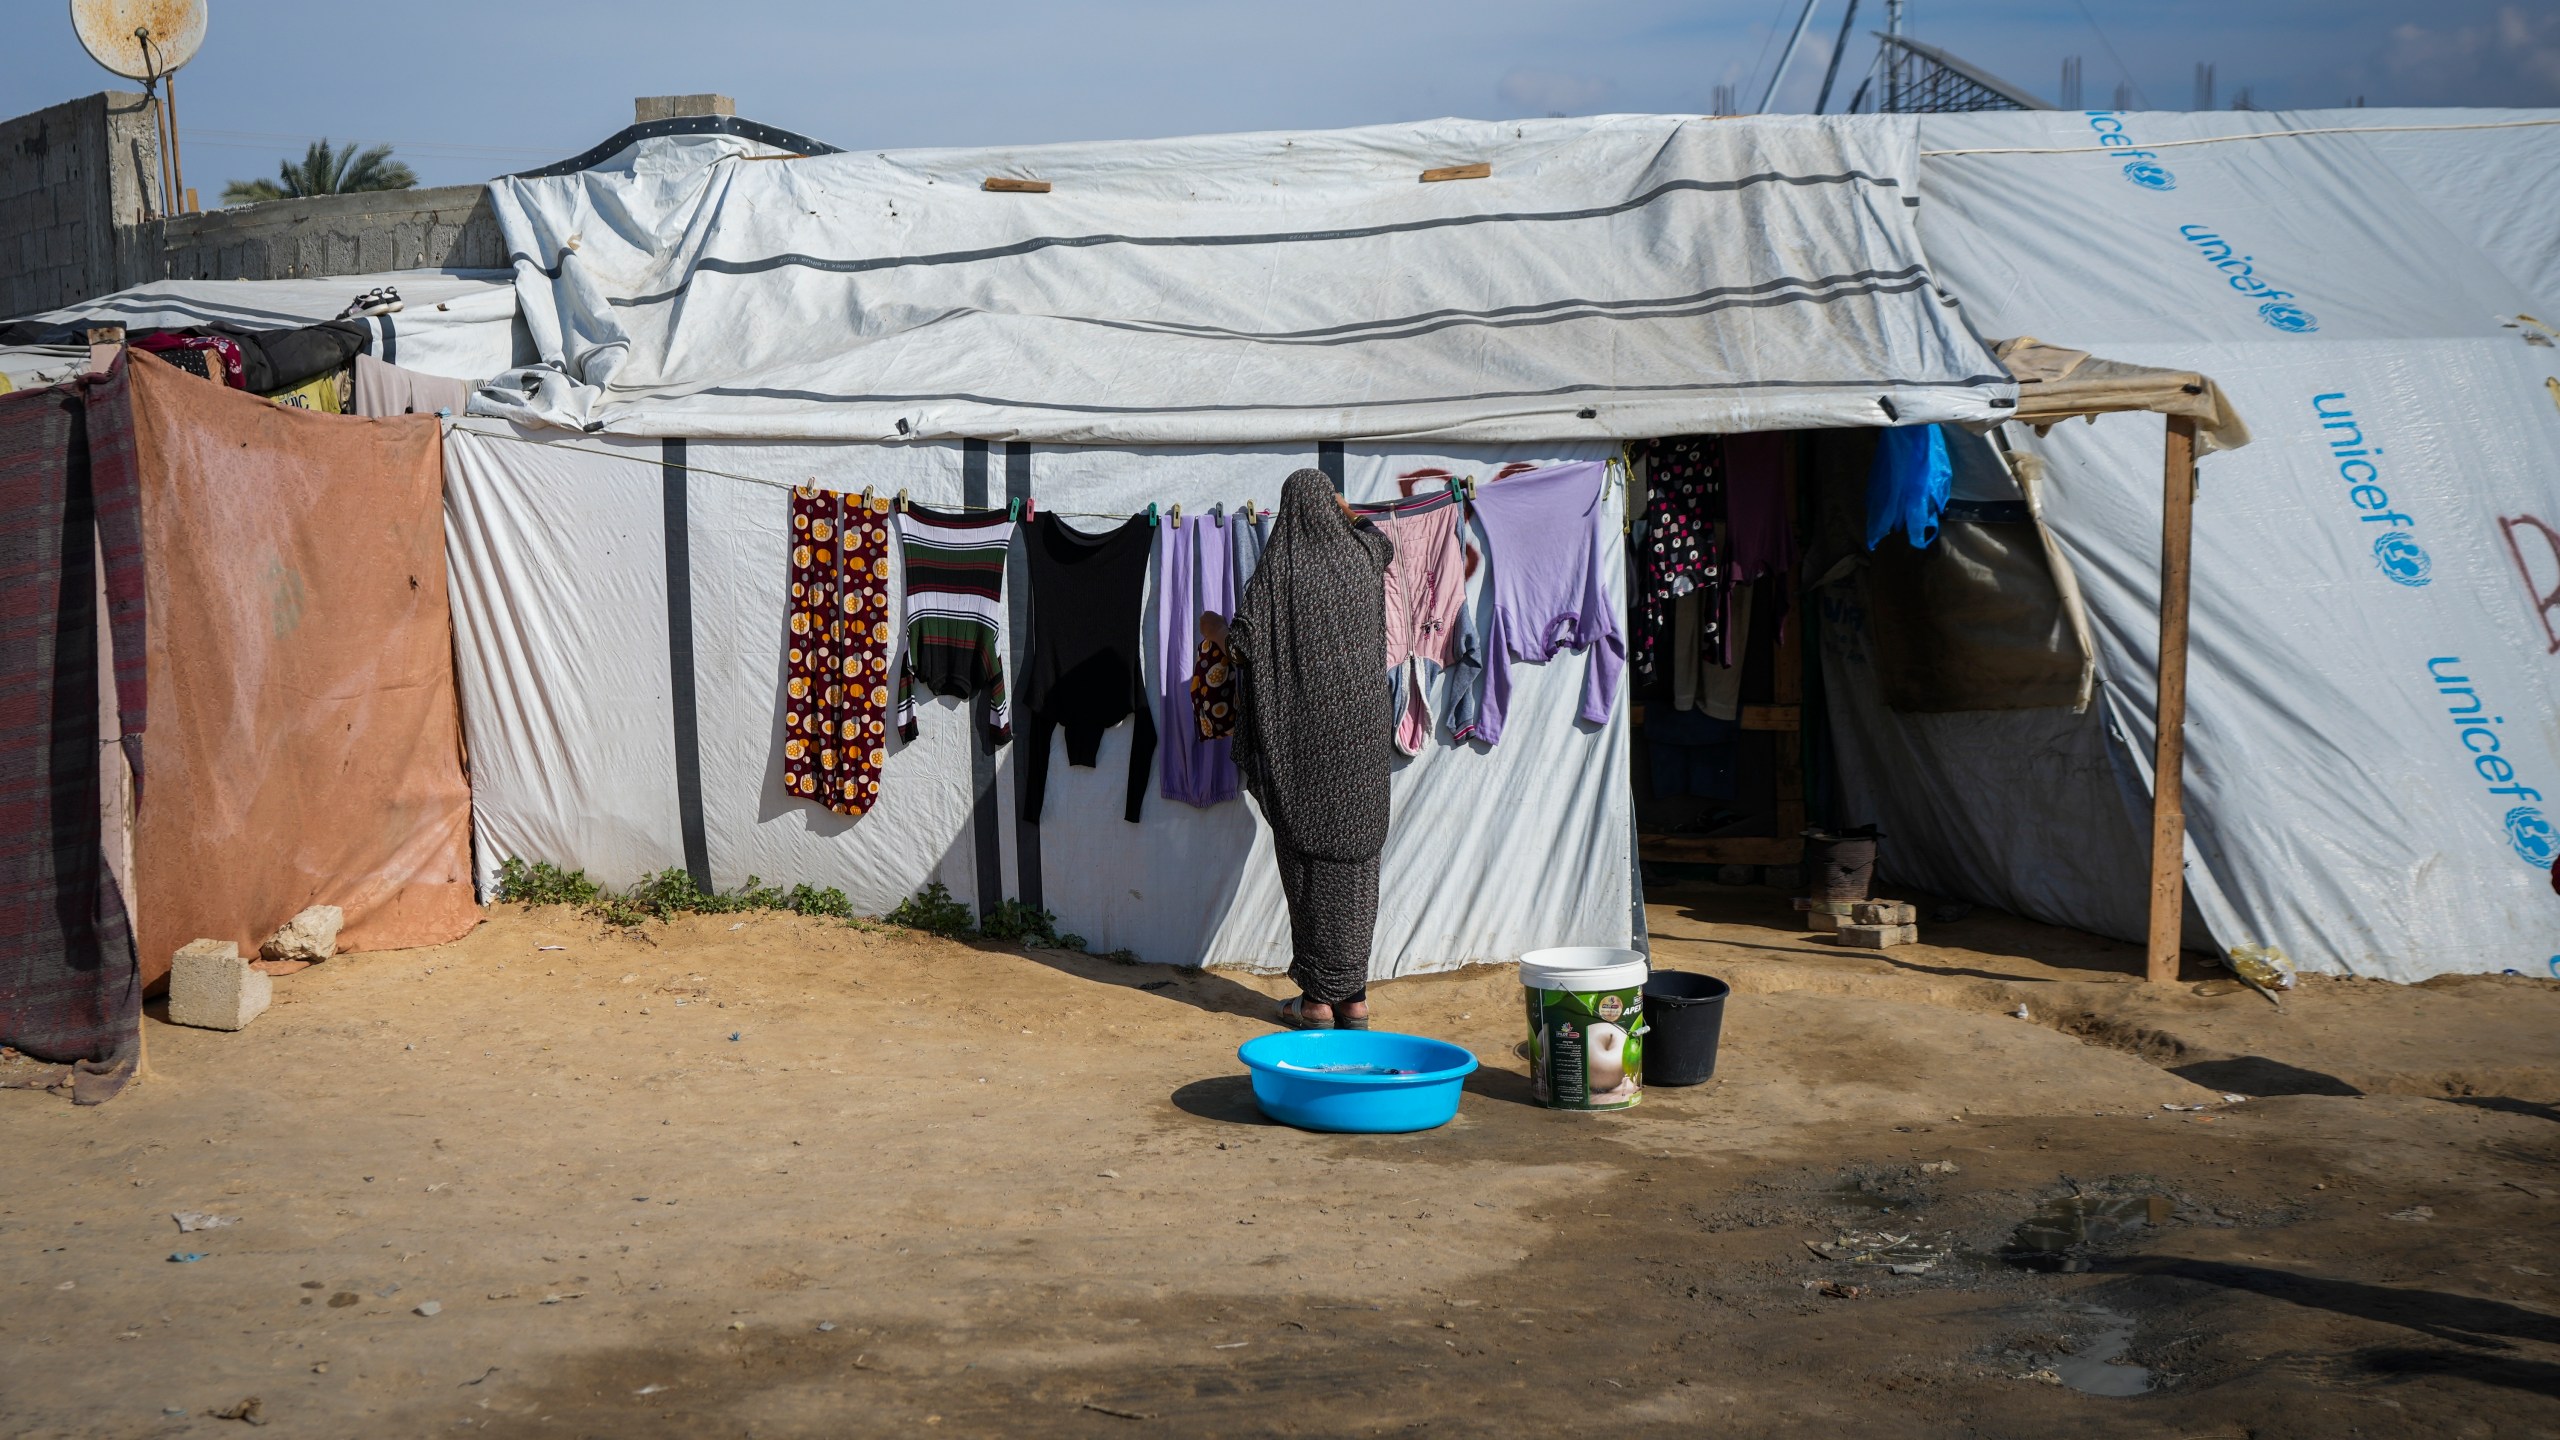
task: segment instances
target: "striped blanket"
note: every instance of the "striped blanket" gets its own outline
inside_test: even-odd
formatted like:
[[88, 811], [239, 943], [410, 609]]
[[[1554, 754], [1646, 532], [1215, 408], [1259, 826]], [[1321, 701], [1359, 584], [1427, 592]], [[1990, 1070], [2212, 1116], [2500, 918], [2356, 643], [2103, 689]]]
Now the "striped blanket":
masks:
[[139, 790], [139, 740], [144, 722], [144, 600], [136, 459], [125, 363], [120, 358], [106, 375], [0, 397], [0, 1045], [68, 1069], [39, 1073], [37, 1084], [71, 1083], [76, 1103], [96, 1104], [119, 1091], [138, 1059], [141, 986], [128, 914], [101, 849], [100, 584], [97, 560], [102, 553], [118, 722]]

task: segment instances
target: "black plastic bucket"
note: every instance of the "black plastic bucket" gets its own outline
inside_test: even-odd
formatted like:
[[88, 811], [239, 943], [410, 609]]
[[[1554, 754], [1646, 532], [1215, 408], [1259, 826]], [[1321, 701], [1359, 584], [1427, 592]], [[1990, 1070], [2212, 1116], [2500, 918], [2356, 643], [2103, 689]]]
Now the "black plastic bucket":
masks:
[[1642, 1083], [1648, 1086], [1682, 1087], [1701, 1084], [1714, 1077], [1724, 1008], [1731, 989], [1726, 982], [1704, 974], [1656, 969], [1645, 982], [1643, 994], [1647, 1030], [1644, 1039]]
[[1811, 828], [1803, 833], [1806, 892], [1809, 898], [1827, 901], [1861, 901], [1869, 898], [1881, 832], [1873, 825], [1835, 832]]

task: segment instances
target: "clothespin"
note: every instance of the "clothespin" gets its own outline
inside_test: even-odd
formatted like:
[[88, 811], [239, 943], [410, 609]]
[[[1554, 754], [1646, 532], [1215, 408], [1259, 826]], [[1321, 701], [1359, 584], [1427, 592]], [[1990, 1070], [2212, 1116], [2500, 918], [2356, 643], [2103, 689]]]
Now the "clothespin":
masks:
[[1150, 502], [1147, 509], [1147, 514], [1151, 528], [1158, 526], [1160, 522], [1158, 510], [1158, 505], [1154, 502]]
[[872, 507], [873, 497], [873, 487], [866, 486], [860, 493], [859, 500], [863, 509], [868, 510]]
[[1178, 501], [1169, 510], [1169, 521], [1172, 528], [1179, 529], [1182, 523], [1182, 507]]
[[894, 500], [895, 509], [902, 514], [908, 510], [909, 502], [909, 490], [903, 487], [898, 492]]
[[1224, 502], [1214, 502], [1210, 513], [1214, 522], [1222, 526], [1226, 523], [1226, 514]]
[[1012, 522], [1019, 522], [1024, 500], [1020, 497], [1011, 497], [1008, 502], [1008, 520]]
[[1022, 512], [1024, 523], [1029, 523], [1037, 519], [1036, 497], [1025, 496], [1022, 500]]

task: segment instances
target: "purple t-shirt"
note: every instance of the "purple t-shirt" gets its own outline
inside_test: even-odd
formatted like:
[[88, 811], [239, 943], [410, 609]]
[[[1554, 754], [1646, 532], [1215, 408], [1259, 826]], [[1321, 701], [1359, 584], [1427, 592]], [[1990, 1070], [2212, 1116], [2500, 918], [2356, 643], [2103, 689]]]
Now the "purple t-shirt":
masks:
[[1589, 653], [1579, 719], [1597, 725], [1610, 716], [1625, 661], [1626, 643], [1603, 578], [1609, 557], [1600, 517], [1607, 470], [1605, 462], [1584, 462], [1541, 469], [1483, 485], [1472, 502], [1488, 545], [1487, 613], [1483, 620], [1484, 697], [1479, 711], [1457, 736], [1493, 744], [1499, 742], [1511, 692], [1510, 669], [1514, 662], [1543, 663], [1565, 649]]

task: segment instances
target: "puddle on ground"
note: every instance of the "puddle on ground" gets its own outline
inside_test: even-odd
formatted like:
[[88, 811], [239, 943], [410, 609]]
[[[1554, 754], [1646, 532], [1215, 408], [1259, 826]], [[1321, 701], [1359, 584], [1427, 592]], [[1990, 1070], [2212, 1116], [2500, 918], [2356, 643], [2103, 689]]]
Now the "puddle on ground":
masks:
[[2056, 1356], [2049, 1367], [2062, 1385], [2085, 1394], [2107, 1397], [2126, 1397], [2144, 1393], [2153, 1388], [2149, 1368], [2121, 1361], [2130, 1350], [2135, 1327], [2134, 1320], [2102, 1307], [2084, 1306], [2080, 1312], [2097, 1321], [2102, 1329], [2075, 1354]]
[[2108, 1244], [2150, 1227], [2166, 1224], [2175, 1206], [2168, 1197], [2071, 1195], [2048, 1201], [2014, 1231], [2000, 1258], [2023, 1269], [2072, 1274], [2090, 1269], [2085, 1247]]

